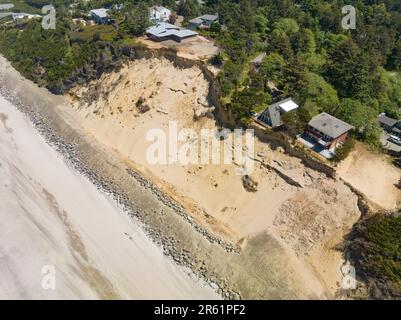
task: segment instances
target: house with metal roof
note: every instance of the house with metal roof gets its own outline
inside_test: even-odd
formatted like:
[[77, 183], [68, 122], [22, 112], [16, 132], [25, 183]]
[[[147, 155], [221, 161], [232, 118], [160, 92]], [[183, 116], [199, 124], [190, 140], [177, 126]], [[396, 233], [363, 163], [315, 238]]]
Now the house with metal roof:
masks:
[[190, 20], [188, 25], [189, 29], [194, 30], [199, 29], [197, 28], [203, 29], [201, 28], [207, 29], [211, 27], [214, 22], [218, 22], [218, 18], [219, 18], [218, 14], [213, 15], [207, 14], [200, 16]]
[[180, 42], [185, 39], [196, 36], [198, 33], [191, 30], [185, 29], [165, 22], [161, 22], [147, 29], [146, 33], [149, 38], [155, 41], [159, 41], [172, 40]]
[[111, 21], [107, 12], [109, 10], [104, 8], [98, 8], [100, 9], [96, 9], [90, 10], [90, 14], [93, 20], [98, 24], [107, 24]]
[[316, 116], [311, 119], [304, 133], [305, 137], [306, 136], [323, 148], [329, 150], [334, 153], [337, 147], [344, 143], [348, 136], [348, 132], [354, 128], [353, 126], [327, 113], [323, 112]]
[[284, 114], [296, 110], [299, 106], [293, 101], [291, 97], [273, 104], [269, 106], [261, 113], [256, 117], [257, 121], [263, 125], [267, 125], [274, 128], [282, 125], [283, 123], [281, 117]]

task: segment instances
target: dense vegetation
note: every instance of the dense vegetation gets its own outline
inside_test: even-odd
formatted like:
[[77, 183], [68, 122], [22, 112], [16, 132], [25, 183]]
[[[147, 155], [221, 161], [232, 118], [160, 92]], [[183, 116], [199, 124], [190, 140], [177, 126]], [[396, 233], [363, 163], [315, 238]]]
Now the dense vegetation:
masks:
[[[348, 122], [356, 127], [355, 137], [378, 147], [380, 131], [377, 122], [377, 117], [380, 111], [401, 119], [401, 2], [397, 0], [376, 1], [372, 0], [344, 1], [339, 0], [206, 0], [202, 6], [195, 0], [156, 0], [92, 0], [88, 1], [56, 0], [58, 19], [57, 30], [40, 30], [39, 21], [32, 21], [15, 26], [8, 24], [0, 30], [0, 50], [20, 70], [28, 77], [47, 86], [55, 92], [60, 92], [79, 76], [92, 75], [114, 65], [124, 51], [124, 46], [135, 45], [134, 37], [143, 33], [148, 25], [147, 9], [150, 4], [163, 4], [185, 17], [184, 24], [190, 19], [202, 13], [219, 13], [220, 23], [214, 24], [210, 30], [204, 31], [205, 35], [214, 39], [222, 49], [222, 53], [210, 60], [216, 64], [223, 64], [223, 69], [219, 76], [224, 105], [238, 121], [247, 122], [253, 114], [272, 101], [270, 85], [277, 86], [281, 97], [292, 96], [306, 111], [295, 115], [299, 118], [289, 120], [299, 128], [312, 116], [324, 110]], [[125, 3], [123, 11], [111, 10], [115, 21], [112, 26], [84, 26], [71, 23], [71, 18], [82, 17], [86, 19], [90, 9], [118, 4]], [[343, 16], [340, 8], [351, 3], [357, 8], [357, 19], [356, 30], [342, 30], [341, 23]], [[256, 73], [249, 62], [260, 53], [267, 53], [260, 68]], [[45, 2], [41, 0], [15, 1], [19, 5], [30, 5], [35, 11]]]
[[386, 216], [378, 215], [360, 222], [354, 229], [348, 249], [351, 254], [352, 261], [356, 269], [356, 274], [358, 278], [362, 278], [367, 283], [369, 295], [373, 298], [379, 298], [379, 299], [395, 297], [401, 298], [401, 242], [400, 238], [401, 232], [401, 216]]
[[[52, 92], [61, 93], [75, 83], [83, 82], [97, 77], [104, 71], [111, 70], [117, 66], [127, 47], [140, 46], [133, 40], [133, 35], [142, 34], [148, 25], [148, 7], [143, 3], [136, 5], [127, 5], [125, 12], [114, 12], [119, 24], [118, 29], [111, 25], [92, 25], [84, 26], [80, 23], [72, 21], [77, 11], [85, 12], [84, 18], [88, 20], [87, 14], [90, 8], [95, 8], [89, 2], [85, 4], [80, 3], [72, 9], [68, 9], [68, 5], [74, 1], [56, 1], [57, 21], [56, 30], [46, 30], [41, 27], [41, 21], [37, 19], [12, 23], [10, 18], [3, 18], [0, 22], [5, 21], [0, 31], [0, 50], [22, 74], [41, 85], [47, 86]], [[35, 9], [40, 10], [43, 0], [32, 0], [28, 2], [33, 6], [29, 12], [36, 12]], [[27, 7], [23, 7], [26, 12]]]
[[[380, 132], [376, 118], [381, 111], [397, 118], [401, 117], [401, 77], [399, 73], [401, 66], [401, 1], [324, 1], [304, 0], [256, 1], [244, 0], [234, 1], [206, 1], [210, 12], [220, 12], [220, 22], [227, 27], [209, 32], [223, 48], [228, 60], [220, 79], [223, 94], [228, 108], [234, 112], [237, 118], [246, 121], [253, 111], [257, 111], [258, 103], [253, 103], [253, 97], [265, 95], [267, 103], [270, 99], [266, 81], [271, 80], [283, 92], [281, 96], [291, 96], [308, 111], [311, 116], [323, 111], [328, 112], [356, 126], [356, 137], [374, 146], [378, 146]], [[357, 30], [343, 30], [341, 26], [342, 15], [341, 7], [351, 2], [357, 9]], [[249, 70], [249, 59], [262, 52], [266, 52], [267, 56], [257, 74]], [[246, 97], [238, 92], [246, 91]], [[302, 114], [303, 119], [311, 118]], [[246, 101], [247, 96], [251, 101]]]

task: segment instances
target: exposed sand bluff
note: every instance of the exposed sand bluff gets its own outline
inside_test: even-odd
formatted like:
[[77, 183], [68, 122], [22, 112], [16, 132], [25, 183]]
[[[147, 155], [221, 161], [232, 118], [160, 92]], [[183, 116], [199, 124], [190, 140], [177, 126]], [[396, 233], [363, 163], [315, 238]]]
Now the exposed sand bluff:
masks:
[[[150, 165], [146, 157], [146, 150], [151, 143], [145, 139], [146, 132], [155, 128], [168, 132], [169, 121], [176, 120], [179, 128], [191, 128], [198, 132], [204, 128], [217, 129], [215, 119], [208, 117], [197, 117], [200, 109], [209, 107], [207, 100], [209, 84], [199, 67], [179, 69], [165, 58], [153, 58], [133, 61], [123, 67], [119, 72], [103, 75], [100, 80], [92, 83], [87, 87], [77, 88], [71, 92], [71, 98], [83, 124], [100, 142], [118, 152], [121, 156], [155, 182], [172, 197], [185, 205], [199, 222], [228, 239], [242, 242], [264, 232], [268, 232], [299, 259], [303, 275], [308, 279], [314, 273], [333, 294], [338, 290], [338, 284], [341, 279], [341, 253], [334, 248], [360, 216], [357, 204], [357, 196], [343, 183], [327, 177], [323, 174], [305, 167], [300, 160], [273, 149], [267, 144], [256, 141], [255, 150], [254, 176], [258, 182], [258, 191], [254, 193], [246, 192], [239, 177], [235, 173], [235, 165]], [[135, 106], [139, 98], [151, 109], [142, 115]], [[297, 185], [289, 183], [271, 168], [292, 179]]]

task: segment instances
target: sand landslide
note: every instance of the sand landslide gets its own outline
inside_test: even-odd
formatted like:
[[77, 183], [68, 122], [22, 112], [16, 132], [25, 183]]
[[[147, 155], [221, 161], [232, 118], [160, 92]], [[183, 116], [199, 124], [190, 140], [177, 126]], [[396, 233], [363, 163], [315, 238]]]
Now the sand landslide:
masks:
[[69, 97], [86, 130], [103, 144], [115, 152], [130, 165], [140, 171], [166, 193], [179, 202], [191, 213], [196, 221], [225, 239], [242, 245], [245, 250], [248, 243], [267, 234], [279, 243], [306, 282], [315, 287], [317, 292], [322, 289], [335, 295], [341, 278], [340, 269], [342, 254], [335, 248], [360, 216], [357, 204], [357, 196], [343, 183], [304, 166], [299, 159], [287, 155], [279, 149], [274, 149], [262, 142], [256, 140], [253, 158], [254, 171], [251, 176], [256, 189], [251, 192], [244, 187], [243, 179], [235, 173], [239, 164], [201, 165], [152, 165], [147, 161], [146, 151], [152, 143], [145, 138], [148, 131], [156, 128], [168, 133], [170, 120], [178, 123], [178, 129], [189, 128], [199, 133], [202, 128], [217, 129], [216, 121], [211, 117], [214, 106], [208, 103], [209, 83], [198, 67], [180, 69], [164, 58], [133, 60], [118, 72], [109, 74], [85, 87], [78, 87], [69, 93]]
[[400, 207], [401, 201], [401, 190], [395, 186], [401, 177], [401, 173], [400, 169], [392, 165], [390, 157], [382, 154], [376, 154], [369, 151], [363, 145], [358, 143], [355, 149], [348, 158], [341, 163], [337, 171], [339, 175], [345, 182], [350, 184], [371, 201], [372, 207], [376, 210], [384, 209], [385, 210], [393, 211]]

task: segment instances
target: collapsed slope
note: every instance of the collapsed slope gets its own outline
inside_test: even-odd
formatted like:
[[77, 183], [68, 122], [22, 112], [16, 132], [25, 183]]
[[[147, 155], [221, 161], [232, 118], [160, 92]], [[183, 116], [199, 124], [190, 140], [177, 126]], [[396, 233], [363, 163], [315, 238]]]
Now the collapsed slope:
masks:
[[133, 60], [118, 72], [103, 75], [102, 78], [86, 87], [76, 88], [69, 93], [75, 109], [79, 114], [84, 125], [99, 141], [115, 151], [130, 164], [152, 180], [165, 192], [185, 206], [197, 221], [226, 239], [246, 245], [248, 241], [266, 232], [280, 243], [298, 262], [305, 278], [316, 277], [333, 295], [337, 290], [340, 279], [341, 252], [334, 249], [358, 219], [360, 215], [357, 205], [357, 196], [343, 183], [304, 166], [299, 159], [288, 156], [279, 149], [274, 150], [266, 144], [256, 140], [253, 177], [258, 181], [258, 191], [252, 194], [244, 189], [241, 177], [235, 174], [236, 164], [224, 165], [150, 165], [146, 158], [146, 151], [152, 142], [146, 141], [146, 133], [155, 128], [168, 132], [169, 121], [176, 121], [179, 128], [190, 128], [199, 133], [204, 128], [217, 129], [217, 124], [210, 114], [214, 107], [208, 104], [209, 84], [199, 67], [179, 68], [165, 58]]

